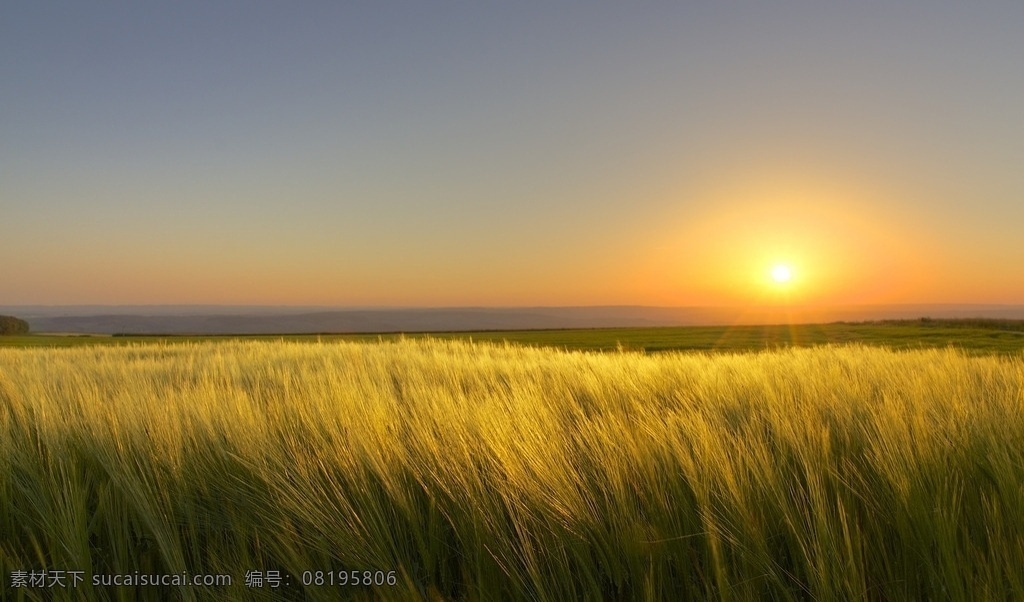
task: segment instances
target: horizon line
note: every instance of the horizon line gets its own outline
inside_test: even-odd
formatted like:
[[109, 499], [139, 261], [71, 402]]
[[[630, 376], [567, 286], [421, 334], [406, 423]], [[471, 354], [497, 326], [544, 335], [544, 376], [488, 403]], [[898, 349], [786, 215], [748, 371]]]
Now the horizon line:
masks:
[[567, 309], [590, 308], [639, 308], [662, 309], [731, 309], [776, 308], [806, 309], [813, 308], [892, 307], [925, 306], [1017, 307], [1024, 307], [1024, 300], [1017, 302], [932, 302], [799, 304], [733, 304], [711, 305], [653, 305], [634, 303], [608, 304], [578, 304], [556, 305], [532, 304], [514, 305], [352, 305], [306, 304], [208, 303], [24, 303], [0, 304], [0, 308], [125, 308], [172, 307], [195, 308], [205, 307], [216, 308], [289, 308], [297, 309], [316, 308], [343, 310], [382, 310], [439, 309]]

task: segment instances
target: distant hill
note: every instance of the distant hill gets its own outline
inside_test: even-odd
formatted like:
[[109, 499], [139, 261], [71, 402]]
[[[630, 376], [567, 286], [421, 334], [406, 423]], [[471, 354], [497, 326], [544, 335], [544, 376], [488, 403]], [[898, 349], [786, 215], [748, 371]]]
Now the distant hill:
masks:
[[807, 323], [898, 319], [937, 318], [1024, 319], [1024, 305], [888, 305], [821, 308], [736, 308], [653, 307], [635, 306], [477, 308], [345, 308], [250, 306], [0, 306], [0, 313], [16, 315], [28, 321], [34, 332], [118, 334], [259, 334], [406, 332], [439, 332], [443, 331], [672, 326]]

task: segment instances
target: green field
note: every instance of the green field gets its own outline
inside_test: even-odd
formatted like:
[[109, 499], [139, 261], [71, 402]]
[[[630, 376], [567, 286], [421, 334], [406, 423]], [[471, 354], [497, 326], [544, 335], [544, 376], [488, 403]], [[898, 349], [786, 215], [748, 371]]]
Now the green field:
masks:
[[[860, 345], [734, 353], [593, 353], [480, 342], [406, 339], [375, 342], [222, 340], [0, 349], [0, 565], [4, 600], [53, 600], [54, 590], [11, 587], [15, 571], [80, 570], [88, 577], [69, 599], [184, 600], [1019, 600], [1024, 592], [1024, 355], [975, 355], [947, 347], [896, 351]], [[763, 346], [771, 329], [746, 329], [746, 340], [719, 338], [730, 329], [668, 330], [641, 346], [653, 350], [685, 344]], [[231, 586], [93, 586], [88, 576], [226, 574]], [[586, 349], [639, 346], [622, 331], [574, 331], [571, 342]], [[246, 572], [277, 572], [281, 586], [245, 587]], [[570, 346], [564, 332], [522, 333], [528, 342]], [[929, 327], [874, 325], [858, 332], [912, 333]], [[802, 333], [843, 332], [845, 325], [803, 329]]]
[[139, 336], [37, 335], [0, 337], [0, 346], [37, 346], [122, 345], [136, 343], [220, 341], [227, 339], [307, 341], [373, 341], [407, 338], [469, 339], [476, 341], [556, 347], [572, 350], [606, 351], [620, 349], [651, 352], [674, 351], [755, 351], [786, 347], [802, 347], [829, 344], [861, 344], [902, 349], [942, 348], [952, 346], [970, 353], [1014, 354], [1024, 351], [1024, 321], [974, 319], [970, 320], [922, 320], [757, 326], [701, 326], [679, 327], [576, 329], [427, 333], [217, 336]]

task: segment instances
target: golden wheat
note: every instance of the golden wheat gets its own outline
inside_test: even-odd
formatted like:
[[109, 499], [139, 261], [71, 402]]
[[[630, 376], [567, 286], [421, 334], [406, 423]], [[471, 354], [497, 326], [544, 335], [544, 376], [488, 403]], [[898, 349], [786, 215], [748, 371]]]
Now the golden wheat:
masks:
[[[378, 344], [243, 342], [52, 349], [0, 349], [0, 558], [11, 599], [45, 599], [52, 591], [10, 587], [16, 570], [83, 570], [87, 573], [227, 573], [236, 579], [229, 588], [172, 587], [183, 599], [595, 599], [850, 600], [1023, 598], [1024, 579], [1024, 358], [967, 357], [953, 350], [897, 352], [865, 347], [835, 347], [731, 355], [583, 353], [448, 341], [404, 340]], [[350, 587], [303, 585], [317, 571], [395, 571], [395, 585]], [[99, 599], [160, 599], [170, 590], [152, 587], [106, 588], [85, 582], [77, 593]], [[243, 575], [252, 570], [280, 570], [291, 582], [276, 589], [243, 587]]]

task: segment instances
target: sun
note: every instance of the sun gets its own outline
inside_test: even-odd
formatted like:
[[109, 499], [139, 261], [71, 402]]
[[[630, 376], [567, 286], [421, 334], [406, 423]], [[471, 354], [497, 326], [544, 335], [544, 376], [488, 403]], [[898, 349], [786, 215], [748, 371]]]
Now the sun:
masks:
[[792, 269], [787, 265], [783, 264], [779, 264], [772, 267], [771, 272], [771, 276], [774, 282], [781, 284], [787, 283], [792, 280], [793, 274]]

